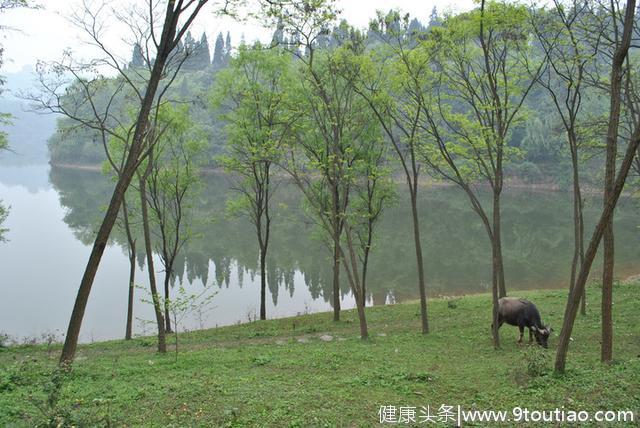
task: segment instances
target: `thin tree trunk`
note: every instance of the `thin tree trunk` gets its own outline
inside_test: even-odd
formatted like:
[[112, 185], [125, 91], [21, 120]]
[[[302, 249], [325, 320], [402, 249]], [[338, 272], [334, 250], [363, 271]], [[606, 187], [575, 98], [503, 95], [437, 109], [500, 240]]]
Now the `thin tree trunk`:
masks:
[[177, 363], [178, 359], [179, 347], [178, 329], [177, 324], [178, 326], [177, 318], [177, 314], [178, 313], [174, 312], [174, 326], [176, 326], [176, 331], [174, 335], [175, 353], [175, 358], [174, 362]]
[[570, 149], [572, 168], [573, 190], [573, 210], [574, 232], [574, 250], [571, 267], [569, 290], [573, 290], [580, 261], [580, 213], [581, 199], [579, 183], [578, 166], [578, 162], [576, 148], [573, 141], [570, 141]]
[[171, 303], [170, 298], [170, 280], [171, 276], [170, 271], [166, 271], [164, 278], [164, 310], [165, 316], [164, 314], [165, 324], [165, 333], [169, 334], [173, 332], [171, 327], [170, 306]]
[[502, 166], [501, 155], [499, 155], [495, 175], [495, 184], [493, 190], [493, 203], [492, 218], [493, 224], [491, 238], [493, 239], [495, 248], [495, 260], [494, 269], [496, 269], [496, 277], [498, 285], [498, 294], [499, 298], [506, 297], [507, 294], [506, 289], [504, 273], [504, 269], [502, 249], [501, 228], [501, 207], [502, 177]]
[[357, 304], [357, 311], [359, 320], [360, 330], [360, 335], [362, 340], [367, 340], [369, 339], [368, 330], [368, 326], [366, 320], [365, 310], [363, 305], [359, 304], [358, 306]]
[[362, 269], [362, 303], [363, 307], [367, 306], [366, 305], [366, 282], [368, 267], [368, 263], [370, 251], [372, 240], [372, 225], [370, 221], [369, 226], [367, 240], [366, 248], [364, 249], [364, 253]]
[[133, 309], [134, 300], [135, 282], [136, 258], [136, 241], [133, 241], [130, 247], [130, 253], [129, 258], [130, 266], [128, 294], [127, 313], [126, 329], [125, 340], [130, 340], [132, 337]]
[[[158, 331], [158, 353], [166, 353], [166, 343], [165, 326], [159, 296], [157, 290], [153, 257], [153, 250], [151, 241], [146, 191], [146, 177], [140, 177], [139, 184], [139, 189], [141, 201], [141, 209], [143, 230], [148, 273], [152, 298]], [[149, 162], [151, 162], [152, 156], [149, 156]]]
[[504, 283], [504, 277], [502, 259], [500, 229], [500, 194], [498, 189], [494, 189], [493, 202], [493, 229], [490, 238], [492, 242], [492, 315], [492, 331], [494, 346], [495, 349], [500, 349], [500, 343], [498, 316], [499, 298], [506, 296], [506, 291]]
[[267, 285], [266, 268], [266, 249], [261, 247], [260, 252], [260, 264], [261, 280], [260, 303], [260, 320], [266, 320], [266, 289]]
[[334, 245], [333, 262], [333, 321], [340, 321], [340, 288], [339, 284], [340, 268], [340, 253], [339, 234], [336, 239], [336, 234], [334, 230], [333, 245]]
[[613, 345], [613, 330], [612, 311], [613, 289], [614, 250], [614, 238], [612, 222], [612, 217], [604, 229], [603, 246], [604, 253], [602, 295], [601, 307], [602, 309], [601, 328], [602, 332], [601, 343], [601, 362], [610, 362], [612, 359]]
[[129, 340], [132, 338], [133, 308], [134, 301], [135, 281], [136, 259], [136, 241], [131, 232], [126, 199], [123, 199], [122, 209], [123, 217], [128, 244], [130, 269], [129, 274], [129, 285], [128, 290], [127, 311], [125, 340]]
[[[614, 240], [613, 215], [608, 221], [605, 227], [603, 237], [603, 274], [602, 279], [601, 318], [601, 362], [609, 362], [612, 360], [613, 344], [613, 332], [612, 311], [613, 289], [614, 261]], [[610, 133], [607, 144], [604, 200], [604, 204], [610, 198], [612, 192], [615, 179], [615, 170], [617, 147], [617, 135], [613, 136]], [[620, 106], [618, 106], [617, 114], [619, 115]]]
[[[636, 128], [631, 138], [617, 176], [611, 197], [605, 202], [605, 206], [593, 234], [585, 255], [585, 258], [573, 290], [570, 292], [564, 316], [562, 329], [560, 334], [555, 363], [555, 371], [559, 373], [564, 372], [570, 339], [580, 300], [599, 246], [604, 234], [604, 230], [612, 217], [618, 200], [623, 188], [637, 150], [640, 145], [640, 128]], [[631, 0], [629, 4], [635, 7], [635, 2]]]
[[[136, 170], [142, 150], [143, 140], [147, 127], [149, 114], [165, 67], [166, 62], [172, 48], [179, 16], [182, 11], [174, 11], [174, 2], [168, 2], [157, 57], [153, 65], [145, 93], [137, 119], [131, 146], [124, 166], [115, 187], [103, 220], [98, 230], [78, 291], [69, 323], [60, 359], [60, 365], [67, 366], [71, 364], [74, 359], [81, 327], [86, 307], [94, 280], [103, 254], [126, 192]], [[164, 343], [164, 333], [161, 339]]]
[[[635, 0], [629, 0], [626, 6], [625, 19], [621, 44], [616, 48], [612, 62], [610, 82], [610, 110], [608, 127], [607, 131], [604, 193], [603, 204], [606, 206], [611, 198], [614, 190], [616, 169], [617, 143], [619, 132], [619, 126], [621, 110], [623, 67], [631, 42], [631, 34], [634, 26]], [[602, 296], [601, 305], [602, 309], [601, 324], [602, 335], [601, 340], [601, 362], [611, 362], [613, 344], [612, 305], [614, 258], [614, 246], [613, 213], [605, 223], [603, 233], [604, 242], [603, 247], [604, 254], [603, 259]], [[618, 25], [617, 19], [613, 19], [613, 25]], [[611, 9], [610, 14], [615, 15], [616, 11]], [[616, 43], [619, 35], [616, 31]]]
[[499, 195], [498, 197], [497, 208], [494, 203], [494, 209], [497, 215], [494, 215], [493, 236], [495, 240], [496, 250], [496, 264], [498, 283], [499, 298], [506, 297], [507, 293], [506, 290], [503, 259], [501, 240], [501, 215], [499, 201]]
[[427, 297], [426, 293], [424, 269], [423, 258], [420, 235], [419, 222], [417, 206], [417, 180], [415, 180], [411, 192], [411, 203], [414, 237], [414, 242], [417, 262], [418, 274], [418, 285], [420, 297], [420, 306], [421, 318], [422, 334], [429, 334], [429, 329], [427, 309]]
[[358, 276], [357, 258], [355, 252], [352, 241], [351, 231], [347, 225], [346, 236], [350, 259], [351, 263], [350, 264], [341, 248], [338, 249], [343, 259], [344, 267], [347, 274], [348, 280], [356, 302], [356, 307], [359, 320], [360, 331], [362, 340], [368, 340], [369, 338], [365, 311], [361, 296], [361, 288]]
[[[266, 293], [267, 285], [266, 260], [270, 236], [270, 228], [271, 220], [269, 207], [270, 197], [270, 164], [266, 164], [265, 175], [264, 182], [259, 185], [261, 198], [260, 196], [258, 203], [261, 208], [257, 215], [257, 220], [256, 224], [260, 254], [261, 289], [260, 294], [260, 320], [266, 320]], [[263, 216], [265, 225], [263, 234], [263, 226], [262, 228]]]
[[[573, 177], [574, 218], [574, 256], [572, 261], [570, 289], [574, 287], [578, 270], [584, 262], [584, 227], [583, 204], [579, 175], [579, 168], [577, 150], [577, 143], [574, 135], [571, 150]], [[581, 298], [581, 306], [580, 311], [582, 315], [586, 315], [586, 291], [583, 291]]]
[[499, 298], [498, 259], [498, 253], [495, 245], [495, 241], [492, 240], [492, 325], [492, 334], [494, 347], [496, 350], [500, 348], [499, 326], [498, 317]]

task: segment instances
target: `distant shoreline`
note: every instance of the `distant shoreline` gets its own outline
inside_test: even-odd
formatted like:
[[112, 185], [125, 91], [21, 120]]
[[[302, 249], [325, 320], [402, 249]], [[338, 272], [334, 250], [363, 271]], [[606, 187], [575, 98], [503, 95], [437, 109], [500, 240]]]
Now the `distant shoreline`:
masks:
[[[53, 168], [69, 169], [85, 171], [96, 172], [102, 172], [102, 166], [95, 164], [86, 164], [64, 163], [57, 163], [49, 162], [49, 165]], [[201, 170], [204, 175], [215, 174], [223, 174], [225, 171], [221, 168], [205, 168]]]
[[[506, 177], [504, 187], [522, 190], [546, 192], [562, 192], [571, 193], [571, 188], [562, 189], [560, 185], [556, 183], [547, 181], [545, 182], [534, 182], [528, 183], [517, 177]], [[93, 164], [59, 163], [49, 162], [49, 165], [54, 168], [69, 169], [94, 172], [102, 172], [102, 165]], [[436, 180], [430, 177], [423, 176], [420, 180], [420, 186], [441, 188], [444, 187], [455, 187], [457, 184], [442, 180]], [[582, 194], [593, 196], [602, 194], [602, 190], [586, 185], [581, 190]], [[202, 175], [226, 174], [223, 168], [217, 167], [213, 168], [206, 168], [202, 169]], [[402, 175], [398, 173], [395, 178], [396, 183], [401, 184], [405, 181]], [[479, 187], [488, 188], [488, 184], [482, 183]]]

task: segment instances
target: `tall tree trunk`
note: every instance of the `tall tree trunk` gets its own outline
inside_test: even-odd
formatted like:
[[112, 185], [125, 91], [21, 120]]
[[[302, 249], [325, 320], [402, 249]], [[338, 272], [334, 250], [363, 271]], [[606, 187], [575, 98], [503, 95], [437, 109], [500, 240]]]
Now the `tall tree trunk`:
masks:
[[130, 268], [129, 277], [128, 298], [127, 303], [127, 312], [126, 329], [125, 340], [130, 340], [132, 337], [133, 309], [134, 302], [135, 280], [136, 258], [136, 241], [133, 241], [130, 246], [129, 249], [130, 252], [129, 257]]
[[[603, 204], [606, 206], [614, 190], [616, 169], [617, 143], [618, 139], [622, 97], [622, 80], [624, 73], [624, 61], [627, 56], [631, 40], [631, 34], [634, 24], [633, 19], [635, 11], [635, 0], [627, 1], [622, 43], [616, 49], [612, 63], [610, 83], [610, 112], [607, 133], [604, 193]], [[613, 343], [612, 306], [614, 262], [614, 242], [613, 213], [604, 226], [602, 294], [601, 305], [602, 309], [601, 324], [602, 335], [601, 340], [601, 362], [611, 362]], [[613, 24], [618, 26], [618, 19], [613, 19]], [[618, 12], [612, 9], [609, 13], [613, 15]], [[618, 42], [618, 35], [616, 31], [616, 42]]]
[[[152, 298], [158, 331], [158, 353], [166, 353], [166, 343], [165, 326], [159, 297], [156, 284], [155, 271], [153, 257], [153, 248], [151, 242], [151, 238], [147, 203], [146, 188], [146, 176], [141, 176], [139, 182], [139, 189], [141, 201], [141, 209], [143, 230], [148, 273]], [[151, 162], [152, 154], [149, 158], [149, 162]]]
[[640, 129], [636, 129], [628, 146], [615, 183], [615, 186], [610, 198], [608, 199], [594, 231], [588, 247], [585, 253], [585, 258], [574, 287], [569, 294], [563, 320], [563, 324], [559, 340], [555, 363], [555, 372], [562, 373], [565, 369], [567, 352], [582, 293], [583, 293], [591, 268], [601, 241], [604, 234], [604, 230], [613, 216], [614, 211], [620, 195], [621, 194], [633, 160], [636, 151], [640, 145]]
[[[261, 191], [261, 196], [259, 203], [262, 208], [258, 214], [256, 223], [258, 235], [258, 240], [260, 251], [261, 292], [260, 301], [260, 320], [266, 320], [266, 294], [267, 284], [266, 261], [269, 244], [271, 219], [270, 214], [270, 164], [267, 164], [265, 171], [266, 178], [260, 187]], [[264, 216], [264, 234], [262, 225]]]
[[133, 237], [131, 230], [128, 213], [128, 210], [125, 197], [123, 200], [122, 207], [123, 219], [128, 242], [129, 260], [130, 269], [129, 274], [129, 283], [128, 290], [127, 311], [125, 340], [130, 340], [132, 337], [133, 311], [135, 284], [136, 256], [136, 241]]
[[361, 293], [362, 295], [361, 284], [358, 275], [358, 271], [357, 258], [353, 244], [351, 230], [347, 225], [346, 230], [346, 236], [349, 253], [350, 264], [341, 248], [339, 250], [343, 260], [345, 271], [347, 274], [348, 280], [355, 299], [357, 312], [359, 320], [360, 331], [362, 340], [368, 340], [369, 338], [365, 310], [362, 300]]
[[498, 318], [499, 296], [499, 285], [498, 251], [495, 244], [495, 241], [492, 237], [492, 325], [492, 333], [494, 348], [499, 349], [500, 348], [499, 325]]
[[602, 295], [601, 306], [602, 311], [601, 324], [601, 362], [609, 362], [612, 360], [613, 344], [613, 330], [612, 311], [613, 289], [614, 251], [614, 238], [612, 220], [611, 218], [605, 228], [603, 239], [603, 248], [604, 252], [603, 263]]
[[578, 170], [578, 162], [576, 148], [572, 140], [570, 143], [570, 149], [572, 168], [573, 192], [573, 211], [574, 233], [574, 249], [571, 267], [569, 289], [569, 290], [573, 290], [580, 261], [580, 212], [581, 200]]
[[164, 311], [165, 329], [165, 333], [172, 333], [170, 310], [171, 301], [170, 300], [170, 283], [171, 275], [170, 271], [166, 271], [164, 277]]
[[[584, 228], [583, 205], [579, 174], [579, 166], [577, 148], [577, 137], [570, 132], [569, 134], [570, 144], [570, 148], [572, 168], [573, 192], [573, 210], [574, 232], [574, 252], [571, 265], [570, 290], [572, 290], [575, 284], [578, 271], [584, 261]], [[586, 315], [586, 294], [584, 291], [581, 297], [581, 306], [580, 311], [582, 315]]]
[[498, 284], [499, 298], [507, 296], [505, 281], [503, 258], [501, 238], [501, 217], [499, 196], [498, 195], [497, 207], [494, 203], [494, 211], [496, 214], [494, 215], [493, 234], [493, 238], [495, 239], [496, 251], [496, 264]]
[[[613, 329], [612, 312], [613, 290], [614, 258], [614, 244], [613, 215], [605, 227], [603, 237], [603, 268], [602, 287], [601, 310], [601, 362], [610, 362], [612, 359], [613, 345]], [[606, 189], [604, 194], [605, 200], [611, 196], [612, 188], [612, 182], [609, 171], [606, 172]], [[607, 162], [607, 171], [609, 168], [609, 162]]]
[[333, 244], [334, 248], [333, 257], [333, 321], [340, 321], [340, 287], [339, 283], [340, 269], [340, 264], [339, 235], [336, 239], [335, 232], [334, 231]]
[[414, 237], [414, 241], [418, 272], [418, 285], [420, 297], [420, 306], [421, 318], [422, 334], [429, 334], [429, 329], [427, 309], [427, 300], [424, 269], [423, 256], [421, 244], [419, 222], [417, 206], [417, 189], [418, 183], [415, 179], [411, 191], [411, 204], [413, 225]]
[[[175, 2], [167, 2], [166, 12], [157, 56], [152, 69], [137, 118], [130, 149], [124, 166], [115, 187], [103, 220], [98, 230], [78, 291], [70, 319], [59, 363], [63, 366], [68, 366], [74, 359], [81, 327], [86, 307], [97, 270], [119, 211], [127, 189], [137, 168], [142, 149], [144, 136], [147, 129], [148, 119], [165, 66], [168, 57], [172, 50], [179, 16], [182, 10], [174, 10]], [[194, 15], [202, 6], [198, 4]]]
[[366, 320], [365, 309], [363, 305], [361, 304], [357, 304], [357, 310], [359, 321], [360, 331], [360, 335], [362, 340], [365, 340], [369, 339], [368, 330], [368, 326]]
[[498, 157], [498, 165], [496, 166], [495, 181], [493, 189], [493, 200], [492, 219], [493, 223], [491, 236], [494, 242], [495, 250], [495, 262], [494, 269], [496, 269], [496, 276], [498, 284], [498, 292], [499, 298], [507, 296], [505, 281], [502, 247], [501, 230], [501, 204], [502, 180], [502, 158], [500, 154]]
[[266, 266], [266, 248], [260, 248], [260, 265], [261, 279], [260, 302], [260, 320], [266, 320], [266, 289], [267, 285]]
[[364, 251], [363, 263], [362, 268], [362, 297], [361, 295], [362, 302], [362, 306], [366, 308], [366, 282], [368, 267], [368, 263], [371, 246], [372, 240], [372, 234], [373, 236], [372, 229], [373, 225], [369, 221], [367, 241]]
[[[592, 264], [602, 237], [612, 221], [616, 205], [623, 188], [637, 150], [640, 143], [640, 127], [633, 130], [628, 146], [613, 187], [607, 192], [608, 196], [604, 202], [604, 208], [585, 254], [585, 259], [574, 287], [570, 293], [566, 308], [555, 361], [555, 371], [560, 373], [565, 371], [566, 360], [571, 334], [578, 308], [579, 302], [585, 287]], [[621, 98], [621, 87], [624, 61], [627, 56], [631, 43], [636, 5], [635, 0], [628, 0], [626, 5], [621, 42], [617, 47], [613, 57], [610, 88], [610, 109], [607, 136], [607, 167], [615, 163], [615, 154], [609, 152], [615, 151], [620, 120]], [[603, 349], [605, 345], [603, 340]]]
[[[500, 349], [500, 342], [498, 316], [499, 298], [506, 296], [506, 289], [504, 281], [504, 273], [502, 257], [501, 242], [501, 223], [500, 200], [501, 184], [498, 184], [493, 191], [493, 229], [490, 238], [492, 241], [492, 306], [493, 323], [492, 321], [494, 348]], [[501, 180], [498, 175], [496, 181]]]
[[368, 325], [366, 319], [366, 314], [364, 306], [362, 303], [361, 293], [357, 284], [357, 280], [353, 278], [353, 274], [357, 275], [357, 266], [353, 266], [353, 273], [349, 267], [345, 257], [343, 261], [351, 287], [355, 297], [357, 314], [358, 315], [360, 331], [360, 336], [362, 340], [369, 340]]
[[[601, 310], [601, 362], [610, 362], [612, 359], [613, 345], [613, 330], [612, 311], [613, 289], [614, 261], [614, 240], [613, 217], [612, 215], [604, 228], [603, 239], [603, 266], [602, 287]], [[612, 195], [615, 178], [618, 132], [616, 127], [615, 131], [610, 124], [610, 129], [608, 133], [607, 142], [604, 193], [603, 202], [606, 206], [607, 201]], [[619, 99], [615, 106], [612, 100], [612, 111], [618, 118], [620, 114], [620, 101]], [[617, 79], [620, 86], [622, 77], [621, 73], [618, 75], [612, 76], [612, 80]], [[614, 83], [612, 82], [612, 91], [615, 90]]]

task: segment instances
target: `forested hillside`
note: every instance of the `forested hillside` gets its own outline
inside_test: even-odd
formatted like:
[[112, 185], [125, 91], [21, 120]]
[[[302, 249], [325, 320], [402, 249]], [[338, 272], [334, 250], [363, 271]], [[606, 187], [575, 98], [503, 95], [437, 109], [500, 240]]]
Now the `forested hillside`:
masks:
[[[570, 154], [566, 147], [566, 133], [561, 120], [542, 85], [535, 85], [525, 100], [523, 112], [525, 118], [513, 126], [508, 136], [508, 145], [518, 150], [517, 154], [505, 167], [506, 174], [524, 184], [536, 183], [555, 188], [569, 189], [571, 183]], [[225, 108], [212, 108], [210, 100], [216, 93], [216, 77], [219, 72], [228, 68], [230, 58], [238, 53], [238, 46], [245, 46], [244, 41], [234, 46], [229, 34], [219, 33], [212, 50], [204, 32], [197, 42], [189, 32], [178, 51], [189, 53], [175, 82], [169, 89], [168, 98], [172, 103], [188, 105], [188, 113], [193, 123], [208, 139], [208, 165], [212, 168], [219, 167], [218, 156], [224, 153], [226, 144], [225, 124], [223, 118]], [[61, 165], [98, 165], [105, 161], [105, 153], [97, 133], [86, 127], [79, 127], [75, 121], [65, 117], [58, 120], [56, 133], [50, 138], [48, 143], [51, 163]], [[590, 126], [581, 133], [581, 161], [587, 166], [583, 170], [584, 185], [588, 187], [602, 177], [601, 165], [602, 137], [607, 103], [602, 93], [593, 88], [585, 88], [586, 94], [582, 100], [584, 115], [590, 118]], [[444, 21], [434, 8], [429, 23], [423, 23], [407, 16], [403, 17], [409, 23], [405, 27], [405, 38], [412, 41], [408, 45], [415, 44], [431, 37], [432, 31], [442, 26]], [[344, 43], [348, 25], [344, 20], [333, 29], [320, 35], [315, 43], [318, 51], [334, 49]], [[139, 46], [134, 44], [127, 72], [136, 75], [147, 67]], [[370, 28], [366, 33], [366, 50], [376, 51], [384, 42], [384, 36]], [[280, 28], [273, 33], [272, 46], [289, 46], [289, 40]], [[103, 98], [97, 97], [98, 102], [108, 103], [110, 91], [117, 83], [117, 79], [105, 79]], [[116, 107], [126, 115], [127, 110], [126, 100], [115, 100], [123, 104]], [[70, 106], [77, 99], [69, 95], [63, 102]], [[542, 58], [544, 52], [539, 45], [532, 52]], [[395, 28], [388, 28], [387, 33], [395, 32]], [[66, 92], [73, 93], [73, 87]]]

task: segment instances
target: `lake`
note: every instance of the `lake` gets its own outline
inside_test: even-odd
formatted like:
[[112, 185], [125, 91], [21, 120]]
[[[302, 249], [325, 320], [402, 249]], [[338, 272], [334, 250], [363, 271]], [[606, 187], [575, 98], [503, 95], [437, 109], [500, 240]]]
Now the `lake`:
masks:
[[[114, 183], [97, 172], [41, 166], [0, 167], [0, 199], [11, 206], [6, 243], [0, 243], [0, 331], [20, 341], [54, 335], [59, 338], [64, 334], [94, 235]], [[201, 195], [194, 207], [193, 237], [179, 257], [176, 284], [181, 283], [188, 292], [215, 294], [209, 306], [189, 316], [182, 325], [185, 330], [225, 325], [254, 320], [259, 309], [259, 273], [257, 245], [253, 228], [245, 218], [230, 218], [224, 213], [230, 185], [229, 177], [219, 174], [206, 175]], [[573, 245], [571, 193], [513, 189], [505, 191], [503, 206], [503, 239], [505, 270], [508, 293], [518, 295], [516, 290], [567, 287]], [[313, 222], [304, 214], [299, 193], [287, 182], [281, 184], [276, 197], [268, 267], [267, 317], [271, 318], [331, 310], [331, 254], [323, 243]], [[428, 292], [430, 296], [475, 293], [489, 291], [491, 272], [490, 246], [486, 233], [464, 194], [455, 187], [422, 187], [419, 202]], [[372, 250], [367, 288], [368, 305], [390, 304], [418, 298], [410, 212], [403, 181], [398, 183], [399, 201], [384, 212]], [[116, 230], [103, 258], [91, 294], [81, 334], [82, 342], [124, 337], [129, 268], [123, 231]], [[616, 218], [616, 277], [621, 278], [640, 272], [640, 219], [637, 199], [621, 199]], [[152, 334], [153, 311], [147, 294], [148, 278], [141, 252], [136, 277], [135, 333]], [[591, 232], [601, 204], [600, 197], [588, 196], [585, 205], [587, 238]], [[343, 309], [354, 307], [354, 301], [345, 280], [341, 285]], [[160, 283], [164, 274], [158, 258], [155, 272]], [[594, 279], [599, 268], [597, 258]]]

